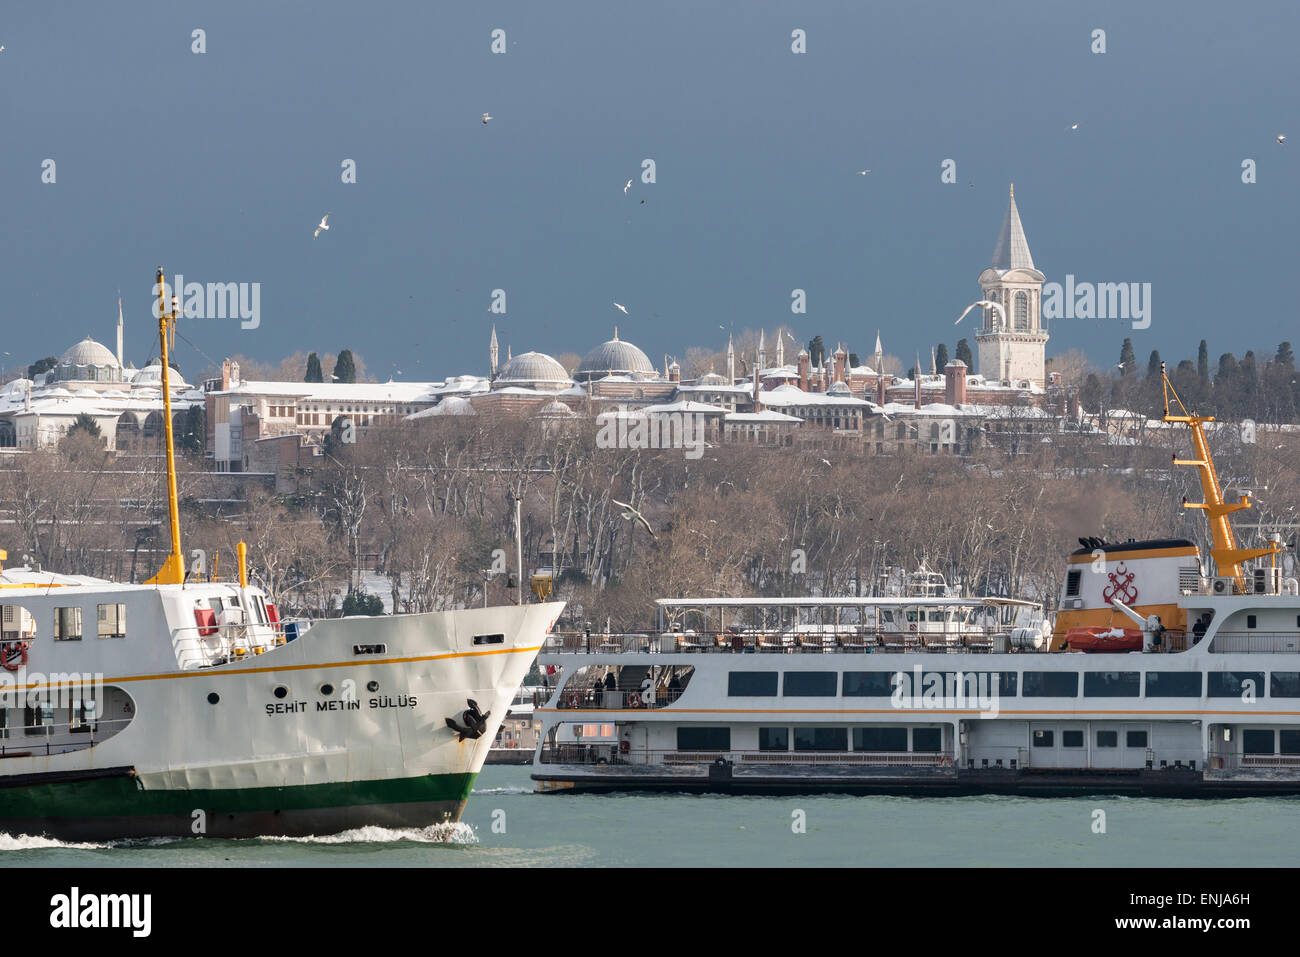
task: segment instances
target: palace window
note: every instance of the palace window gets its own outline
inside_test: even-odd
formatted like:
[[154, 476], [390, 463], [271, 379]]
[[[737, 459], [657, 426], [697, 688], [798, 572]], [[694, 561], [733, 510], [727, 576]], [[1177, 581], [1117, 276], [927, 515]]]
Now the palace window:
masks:
[[1022, 291], [1015, 293], [1013, 304], [1014, 326], [1015, 331], [1028, 331], [1029, 327], [1028, 312], [1028, 298], [1026, 293]]

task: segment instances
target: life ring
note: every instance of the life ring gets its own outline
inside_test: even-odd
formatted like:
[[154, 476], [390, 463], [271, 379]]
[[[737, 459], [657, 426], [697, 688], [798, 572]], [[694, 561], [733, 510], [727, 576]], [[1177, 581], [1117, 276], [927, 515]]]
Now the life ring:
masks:
[[567, 704], [570, 709], [580, 709], [582, 702], [582, 697], [580, 693], [575, 690], [568, 695]]
[[639, 709], [642, 705], [641, 695], [637, 692], [628, 692], [628, 707], [632, 709]]
[[507, 746], [509, 748], [515, 748], [518, 746], [518, 742], [512, 739], [512, 740], [508, 741]]
[[16, 672], [28, 663], [29, 651], [29, 643], [25, 641], [12, 641], [0, 646], [0, 662], [6, 670]]
[[945, 756], [941, 759], [940, 764], [941, 767], [949, 767], [953, 766], [953, 758]]

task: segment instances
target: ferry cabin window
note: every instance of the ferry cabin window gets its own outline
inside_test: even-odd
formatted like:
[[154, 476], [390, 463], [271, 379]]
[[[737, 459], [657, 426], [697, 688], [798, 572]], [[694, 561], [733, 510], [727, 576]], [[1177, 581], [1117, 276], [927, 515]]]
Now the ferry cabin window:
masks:
[[[912, 694], [923, 694], [926, 688], [933, 687], [931, 675], [938, 674], [942, 680], [940, 687], [944, 696], [955, 697], [958, 691], [957, 676], [961, 675], [961, 693], [966, 700], [973, 701], [980, 697], [985, 697], [995, 694], [1001, 697], [1016, 697], [1017, 672], [923, 672], [920, 689], [912, 689], [910, 680], [904, 686], [905, 692], [911, 689]], [[903, 672], [910, 679], [912, 675]]]
[[730, 727], [678, 727], [676, 731], [677, 739], [677, 750], [682, 751], [730, 751]]
[[475, 635], [473, 638], [473, 644], [478, 645], [502, 644], [505, 640], [504, 634], [490, 634], [486, 635]]
[[33, 703], [28, 703], [24, 709], [24, 732], [29, 735], [44, 734], [44, 728], [54, 723], [53, 709], [47, 702], [40, 701]]
[[74, 732], [88, 733], [96, 730], [95, 724], [96, 718], [95, 701], [91, 699], [72, 700], [69, 710], [69, 731]]
[[1065, 593], [1067, 597], [1074, 597], [1079, 596], [1082, 570], [1072, 570], [1067, 573], [1066, 589]]
[[826, 727], [822, 728], [808, 727], [796, 727], [794, 731], [794, 742], [796, 751], [835, 751], [842, 752], [848, 750], [848, 729], [843, 727]]
[[913, 728], [912, 733], [912, 748], [913, 752], [934, 753], [942, 751], [942, 728]]
[[907, 727], [859, 727], [853, 729], [853, 750], [869, 752], [907, 752]]
[[1272, 672], [1270, 678], [1270, 696], [1276, 698], [1300, 698], [1300, 672]]
[[1085, 672], [1084, 677], [1084, 697], [1140, 697], [1140, 672]]
[[1113, 730], [1099, 730], [1096, 734], [1097, 748], [1114, 748], [1118, 747], [1118, 732]]
[[1062, 730], [1062, 747], [1069, 748], [1082, 748], [1084, 745], [1084, 732], [1081, 730]]
[[1247, 615], [1246, 626], [1249, 629], [1255, 629], [1257, 626], [1257, 615]]
[[755, 672], [751, 671], [733, 671], [728, 674], [728, 696], [751, 696], [756, 697], [777, 695], [778, 677], [778, 672], [774, 671]]
[[1078, 697], [1078, 674], [1074, 672], [1038, 672], [1026, 671], [1023, 675], [1023, 697]]
[[125, 636], [125, 626], [126, 620], [125, 605], [120, 603], [98, 605], [98, 619], [97, 636], [101, 638], [120, 638]]
[[1262, 695], [1264, 690], [1264, 676], [1262, 672], [1209, 672], [1207, 697], [1220, 697], [1241, 698], [1243, 694], [1250, 692], [1257, 696]]
[[1034, 730], [1032, 734], [1032, 747], [1054, 747], [1054, 732], [1050, 730]]
[[759, 727], [759, 751], [779, 751], [783, 752], [789, 750], [789, 729], [785, 727]]
[[843, 695], [847, 697], [891, 697], [893, 693], [893, 678], [896, 672], [892, 671], [875, 671], [871, 672], [853, 671], [846, 671], [843, 676]]
[[54, 640], [82, 640], [82, 620], [80, 607], [61, 607], [54, 609], [54, 627], [53, 634]]
[[1242, 734], [1243, 754], [1249, 754], [1270, 755], [1274, 754], [1274, 731], [1270, 729], [1244, 729]]
[[1131, 748], [1146, 748], [1148, 745], [1148, 733], [1144, 730], [1130, 730], [1126, 732], [1126, 747]]
[[1279, 731], [1279, 753], [1285, 755], [1296, 755], [1300, 754], [1300, 730], [1292, 729], [1283, 729]]
[[792, 697], [806, 697], [810, 696], [831, 697], [837, 695], [837, 672], [785, 672], [783, 696]]
[[1145, 693], [1147, 697], [1202, 697], [1202, 675], [1198, 672], [1171, 672], [1149, 671], [1146, 675], [1146, 689]]

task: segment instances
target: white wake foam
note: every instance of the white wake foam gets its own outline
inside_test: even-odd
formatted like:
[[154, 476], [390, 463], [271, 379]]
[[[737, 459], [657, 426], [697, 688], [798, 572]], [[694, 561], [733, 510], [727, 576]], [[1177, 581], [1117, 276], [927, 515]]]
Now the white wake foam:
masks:
[[92, 843], [66, 842], [44, 836], [16, 835], [0, 832], [0, 852], [42, 849], [103, 849], [111, 846], [106, 844]]
[[376, 826], [366, 826], [336, 834], [294, 837], [288, 836], [269, 836], [258, 839], [270, 842], [282, 842], [316, 844], [387, 843], [405, 841], [410, 842], [448, 844], [477, 844], [478, 839], [471, 826], [463, 822], [447, 822], [416, 829], [393, 829]]

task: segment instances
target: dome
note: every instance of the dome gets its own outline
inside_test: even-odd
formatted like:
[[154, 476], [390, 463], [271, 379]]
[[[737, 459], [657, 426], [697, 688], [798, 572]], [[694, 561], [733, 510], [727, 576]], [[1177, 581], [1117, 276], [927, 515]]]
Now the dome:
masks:
[[557, 417], [566, 418], [574, 415], [573, 409], [558, 400], [554, 400], [541, 408], [538, 413], [541, 417]]
[[631, 343], [619, 340], [616, 329], [613, 339], [605, 342], [593, 349], [584, 357], [575, 374], [576, 378], [587, 380], [599, 378], [609, 375], [656, 374], [655, 368], [643, 351]]
[[[161, 367], [157, 362], [138, 371], [131, 379], [132, 385], [136, 387], [154, 387], [161, 388], [162, 380], [162, 372]], [[177, 370], [172, 368], [169, 373], [169, 384], [172, 389], [188, 389], [189, 385]]]
[[33, 384], [32, 379], [22, 378], [16, 378], [4, 384], [0, 389], [0, 394], [18, 394], [25, 393]]
[[494, 389], [513, 387], [535, 388], [547, 391], [560, 391], [569, 387], [572, 381], [562, 365], [552, 357], [541, 353], [531, 351], [515, 356], [502, 367], [492, 385]]
[[65, 351], [59, 361], [59, 365], [76, 366], [106, 366], [116, 368], [120, 366], [114, 353], [106, 347], [87, 336], [85, 339]]

